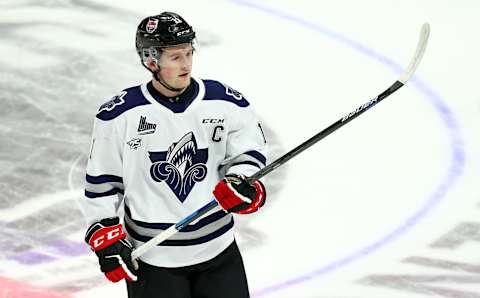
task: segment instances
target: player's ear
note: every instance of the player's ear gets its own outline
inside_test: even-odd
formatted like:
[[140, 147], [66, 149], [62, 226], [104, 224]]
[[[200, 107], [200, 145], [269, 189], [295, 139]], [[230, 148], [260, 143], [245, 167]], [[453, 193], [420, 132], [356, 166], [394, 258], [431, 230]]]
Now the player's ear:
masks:
[[151, 59], [147, 65], [149, 69], [153, 72], [157, 71], [158, 69], [158, 67], [156, 63], [152, 60]]

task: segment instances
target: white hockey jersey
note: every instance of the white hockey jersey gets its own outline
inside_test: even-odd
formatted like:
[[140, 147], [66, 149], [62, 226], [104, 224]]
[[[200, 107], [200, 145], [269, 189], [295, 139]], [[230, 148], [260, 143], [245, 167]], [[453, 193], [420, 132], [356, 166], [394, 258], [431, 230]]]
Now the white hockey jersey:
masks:
[[[124, 224], [129, 239], [137, 247], [176, 223], [213, 199], [212, 191], [217, 182], [227, 173], [251, 175], [266, 165], [266, 141], [260, 124], [248, 101], [240, 93], [217, 81], [192, 79], [191, 99], [180, 103], [161, 100], [151, 83], [126, 89], [109, 101], [101, 106], [95, 120], [90, 154], [87, 168], [85, 198], [81, 204], [89, 225], [104, 218], [118, 216], [119, 209], [123, 206], [125, 211]], [[217, 207], [201, 220], [191, 224], [168, 240], [155, 247], [141, 257], [142, 261], [156, 266], [167, 267], [187, 266], [207, 261], [222, 252], [233, 240], [233, 217]]]

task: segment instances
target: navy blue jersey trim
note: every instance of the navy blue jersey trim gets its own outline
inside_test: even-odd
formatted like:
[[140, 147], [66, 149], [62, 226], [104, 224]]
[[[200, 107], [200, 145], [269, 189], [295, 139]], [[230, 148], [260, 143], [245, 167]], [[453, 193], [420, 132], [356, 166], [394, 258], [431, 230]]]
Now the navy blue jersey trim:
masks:
[[107, 175], [91, 176], [87, 174], [86, 176], [86, 180], [88, 183], [95, 184], [100, 184], [112, 182], [116, 182], [123, 183], [123, 178], [118, 176], [112, 175]]
[[204, 100], [221, 100], [230, 102], [240, 107], [246, 107], [250, 105], [248, 101], [244, 98], [242, 94], [234, 89], [219, 82], [214, 80], [203, 80], [205, 87], [205, 93]]
[[[205, 243], [220, 236], [224, 234], [233, 227], [234, 223], [233, 216], [229, 223], [225, 225], [217, 230], [207, 235], [198, 238], [186, 240], [166, 240], [157, 246], [187, 246], [200, 244]], [[144, 236], [137, 233], [125, 222], [125, 227], [128, 234], [134, 239], [142, 242], [146, 242], [152, 239], [152, 237]]]
[[183, 93], [179, 96], [177, 101], [171, 101], [171, 98], [165, 96], [158, 92], [154, 87], [151, 80], [147, 85], [147, 89], [150, 94], [156, 102], [175, 113], [184, 113], [187, 109], [193, 102], [198, 95], [199, 91], [199, 86], [197, 82], [193, 79], [191, 79], [191, 83]]
[[111, 120], [117, 117], [125, 112], [138, 106], [146, 105], [151, 104], [144, 96], [141, 90], [141, 86], [136, 86], [124, 90], [120, 94], [115, 96], [109, 101], [105, 103], [100, 107], [96, 116], [99, 119], [106, 121]]
[[94, 198], [110, 196], [119, 193], [123, 195], [124, 193], [125, 192], [121, 189], [117, 188], [113, 188], [112, 190], [106, 192], [100, 193], [88, 192], [90, 191], [85, 190], [85, 196], [89, 198]]
[[261, 153], [260, 152], [255, 150], [251, 150], [244, 153], [258, 160], [264, 165], [266, 165], [267, 158]]
[[[207, 225], [212, 223], [228, 215], [222, 209], [204, 218], [200, 219], [197, 223], [192, 225], [188, 225], [181, 230], [183, 232], [191, 232], [196, 231]], [[124, 207], [125, 213], [132, 222], [136, 225], [140, 227], [146, 228], [157, 229], [165, 230], [171, 227], [175, 223], [149, 223], [136, 220], [132, 218], [130, 208], [125, 204]]]

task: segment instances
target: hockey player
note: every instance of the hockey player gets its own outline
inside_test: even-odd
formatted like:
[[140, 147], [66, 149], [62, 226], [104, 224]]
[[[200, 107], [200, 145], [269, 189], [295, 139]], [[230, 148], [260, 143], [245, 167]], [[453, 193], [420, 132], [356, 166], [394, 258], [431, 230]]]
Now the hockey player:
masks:
[[[152, 80], [142, 85], [126, 89], [99, 108], [94, 124], [90, 154], [87, 168], [85, 198], [82, 202], [84, 214], [89, 224], [85, 239], [99, 259], [100, 267], [108, 279], [114, 282], [126, 279], [129, 297], [146, 298], [160, 297], [173, 298], [203, 297], [214, 298], [244, 298], [249, 296], [243, 262], [234, 238], [232, 213], [245, 214], [255, 212], [264, 204], [266, 196], [264, 185], [259, 181], [248, 182], [244, 179], [266, 165], [266, 143], [260, 124], [248, 101], [238, 92], [226, 85], [214, 80], [202, 80], [191, 77], [195, 31], [180, 15], [169, 12], [164, 12], [158, 15], [145, 18], [138, 26], [136, 36], [136, 48], [143, 66], [152, 73]], [[132, 247], [138, 247], [210, 201], [212, 196], [212, 191], [221, 208], [216, 209], [143, 255], [139, 261], [139, 270], [134, 269], [131, 258]], [[123, 225], [120, 222], [118, 211], [124, 209]]]

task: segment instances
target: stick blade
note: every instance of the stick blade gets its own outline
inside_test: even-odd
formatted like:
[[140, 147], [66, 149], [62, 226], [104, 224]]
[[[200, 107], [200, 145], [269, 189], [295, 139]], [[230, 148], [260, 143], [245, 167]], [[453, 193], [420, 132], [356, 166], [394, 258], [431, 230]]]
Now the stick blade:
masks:
[[419, 39], [415, 53], [408, 67], [402, 75], [398, 80], [404, 85], [411, 77], [417, 68], [421, 61], [426, 49], [429, 38], [430, 32], [430, 27], [429, 23], [424, 23], [421, 29]]

